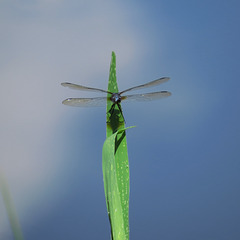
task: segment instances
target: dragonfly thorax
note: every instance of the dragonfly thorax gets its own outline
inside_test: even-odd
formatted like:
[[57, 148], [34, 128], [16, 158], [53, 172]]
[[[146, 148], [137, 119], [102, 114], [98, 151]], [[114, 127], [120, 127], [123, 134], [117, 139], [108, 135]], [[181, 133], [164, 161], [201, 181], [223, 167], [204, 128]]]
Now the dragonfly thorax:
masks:
[[121, 95], [118, 93], [112, 93], [112, 95], [110, 99], [113, 103], [120, 103], [121, 101]]

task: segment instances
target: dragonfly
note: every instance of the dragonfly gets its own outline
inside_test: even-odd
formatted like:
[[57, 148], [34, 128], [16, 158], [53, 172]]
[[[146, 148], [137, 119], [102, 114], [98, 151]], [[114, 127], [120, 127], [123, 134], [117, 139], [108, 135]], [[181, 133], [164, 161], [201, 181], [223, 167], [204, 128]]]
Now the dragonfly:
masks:
[[80, 107], [93, 107], [102, 106], [106, 105], [106, 101], [109, 100], [113, 103], [111, 108], [110, 111], [114, 109], [115, 105], [117, 105], [123, 117], [123, 114], [120, 105], [121, 101], [149, 101], [158, 99], [170, 96], [171, 94], [170, 92], [166, 91], [162, 91], [147, 93], [140, 94], [126, 95], [122, 96], [123, 93], [129, 92], [133, 90], [137, 90], [150, 87], [153, 87], [168, 81], [171, 78], [167, 77], [163, 77], [144, 84], [129, 88], [120, 92], [116, 93], [101, 89], [98, 88], [88, 87], [81, 85], [71, 83], [67, 82], [61, 83], [62, 86], [71, 88], [72, 89], [85, 91], [100, 92], [110, 94], [110, 97], [105, 97], [83, 98], [69, 98], [65, 99], [62, 103], [69, 106]]

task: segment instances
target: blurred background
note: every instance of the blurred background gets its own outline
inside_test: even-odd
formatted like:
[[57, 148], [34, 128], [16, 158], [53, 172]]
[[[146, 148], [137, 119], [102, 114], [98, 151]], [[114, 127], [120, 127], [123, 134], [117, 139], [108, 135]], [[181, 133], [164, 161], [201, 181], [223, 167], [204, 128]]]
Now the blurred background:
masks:
[[[105, 108], [73, 108], [60, 104], [66, 97], [94, 97], [100, 94], [76, 91], [63, 87], [59, 84], [66, 81], [98, 88], [107, 89], [111, 51], [115, 51], [117, 58], [117, 78], [120, 91], [165, 76], [171, 77], [170, 81], [159, 86], [142, 92], [166, 90], [172, 92], [171, 97], [157, 101], [122, 104], [127, 126], [138, 126], [127, 131], [130, 168], [130, 239], [199, 240], [240, 240], [240, 147], [240, 98], [239, 94], [240, 84], [240, 60], [239, 1], [234, 0], [224, 1], [189, 1], [166, 0], [134, 1], [38, 0], [28, 1], [2, 0], [0, 4], [1, 55], [0, 60], [0, 100], [1, 104], [0, 137], [0, 168], [8, 183], [25, 239], [43, 240], [62, 239], [110, 239], [110, 230], [104, 196], [101, 153], [105, 137]], [[0, 200], [0, 240], [12, 240], [13, 236], [1, 195]]]

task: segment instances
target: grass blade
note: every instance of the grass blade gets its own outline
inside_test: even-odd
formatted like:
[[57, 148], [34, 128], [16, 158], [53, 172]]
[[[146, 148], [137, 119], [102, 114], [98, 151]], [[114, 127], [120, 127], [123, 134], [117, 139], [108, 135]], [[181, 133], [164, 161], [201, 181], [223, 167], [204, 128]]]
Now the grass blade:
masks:
[[[121, 112], [121, 105], [117, 106], [116, 103], [112, 108], [112, 102], [107, 100], [107, 128], [106, 132], [107, 138], [104, 144], [102, 157], [103, 161], [103, 173], [106, 203], [111, 227], [112, 239], [117, 240], [129, 240], [129, 167], [127, 147], [124, 118]], [[108, 89], [109, 92], [118, 92], [118, 88], [116, 78], [116, 57], [114, 52], [112, 52], [112, 59], [110, 67], [110, 71]], [[111, 97], [110, 93], [107, 97]]]

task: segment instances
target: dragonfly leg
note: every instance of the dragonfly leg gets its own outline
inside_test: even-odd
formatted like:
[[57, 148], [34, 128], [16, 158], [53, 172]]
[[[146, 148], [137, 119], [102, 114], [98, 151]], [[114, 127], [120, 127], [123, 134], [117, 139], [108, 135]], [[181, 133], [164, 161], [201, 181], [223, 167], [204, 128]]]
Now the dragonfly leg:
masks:
[[124, 123], [126, 123], [125, 119], [123, 115], [122, 109], [119, 103], [117, 103], [117, 105], [122, 116], [124, 121]]
[[114, 111], [115, 105], [115, 103], [113, 103], [109, 111], [110, 114], [112, 115]]
[[115, 103], [113, 103], [111, 107], [107, 113], [105, 113], [109, 116], [106, 118], [110, 120], [109, 121], [106, 122], [109, 123], [110, 123], [111, 116], [112, 118], [114, 111]]

